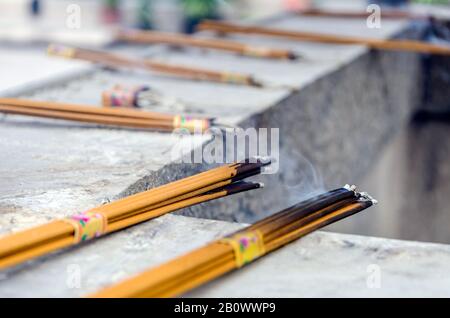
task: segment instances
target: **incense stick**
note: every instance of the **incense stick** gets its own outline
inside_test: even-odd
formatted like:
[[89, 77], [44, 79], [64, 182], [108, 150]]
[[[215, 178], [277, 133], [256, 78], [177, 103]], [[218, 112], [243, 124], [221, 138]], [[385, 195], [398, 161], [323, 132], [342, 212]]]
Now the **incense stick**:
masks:
[[254, 57], [274, 59], [285, 59], [294, 60], [299, 57], [294, 52], [287, 50], [283, 50], [249, 45], [236, 42], [221, 40], [200, 38], [187, 35], [152, 31], [128, 30], [124, 30], [118, 33], [117, 38], [122, 41], [130, 43], [151, 44], [159, 43], [185, 47], [186, 46], [203, 48], [235, 53], [242, 55]]
[[262, 184], [245, 182], [241, 181], [249, 171], [259, 175], [263, 166], [268, 164], [255, 159], [256, 163], [244, 162], [227, 165], [212, 169], [196, 175], [183, 179], [104, 205], [95, 208], [69, 218], [58, 220], [27, 230], [6, 236], [0, 239], [0, 269], [15, 265], [30, 259], [38, 257], [56, 250], [90, 240], [157, 217], [176, 210], [230, 195], [259, 188]]
[[208, 30], [223, 33], [230, 33], [251, 34], [265, 36], [279, 37], [299, 41], [346, 45], [365, 45], [373, 49], [399, 51], [412, 52], [441, 55], [450, 55], [450, 48], [442, 45], [437, 45], [419, 41], [405, 40], [385, 40], [333, 35], [320, 33], [293, 31], [253, 26], [243, 26], [230, 23], [213, 21], [204, 21], [199, 26], [199, 30]]
[[263, 85], [250, 75], [231, 72], [223, 72], [215, 71], [199, 68], [189, 67], [170, 64], [147, 59], [133, 58], [122, 55], [102, 51], [98, 51], [51, 44], [48, 48], [48, 52], [50, 55], [73, 59], [78, 59], [88, 61], [110, 67], [115, 68], [126, 68], [143, 70], [160, 73], [193, 80], [206, 81], [260, 87]]
[[114, 109], [80, 105], [52, 102], [39, 101], [9, 98], [0, 98], [0, 112], [11, 114], [25, 115], [38, 117], [51, 118], [116, 126], [164, 131], [172, 131], [179, 128], [187, 129], [192, 132], [205, 132], [212, 124], [212, 119], [204, 118], [193, 118], [188, 116], [164, 114], [160, 113], [130, 109]]
[[[323, 9], [315, 8], [310, 9], [303, 9], [298, 12], [299, 15], [308, 16], [322, 17], [345, 18], [367, 18], [373, 14], [373, 12], [359, 11], [355, 11], [339, 10], [335, 11]], [[382, 9], [380, 13], [382, 18], [391, 19], [404, 19], [423, 20], [427, 20], [432, 17], [430, 15], [414, 13], [409, 11], [401, 10], [397, 10], [389, 9], [391, 10]]]
[[377, 202], [367, 194], [355, 192], [353, 188], [346, 187], [325, 194], [306, 201], [280, 212], [238, 232], [219, 240], [212, 242], [205, 246], [148, 271], [92, 295], [90, 297], [173, 297], [184, 293], [192, 289], [248, 264], [257, 259], [291, 242], [320, 228], [366, 209]]

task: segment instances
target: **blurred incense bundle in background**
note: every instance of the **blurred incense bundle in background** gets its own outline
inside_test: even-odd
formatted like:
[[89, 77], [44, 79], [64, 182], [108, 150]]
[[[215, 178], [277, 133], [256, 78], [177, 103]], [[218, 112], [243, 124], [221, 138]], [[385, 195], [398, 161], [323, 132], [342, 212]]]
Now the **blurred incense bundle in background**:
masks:
[[[0, 25], [14, 27], [13, 33], [21, 29], [22, 35], [32, 32], [34, 28], [42, 29], [43, 32], [50, 30], [73, 31], [87, 35], [91, 32], [96, 33], [99, 28], [112, 29], [119, 25], [127, 27], [136, 27], [142, 29], [152, 29], [170, 32], [192, 32], [198, 22], [204, 19], [209, 19], [225, 17], [230, 18], [248, 17], [255, 18], [269, 15], [287, 8], [297, 9], [305, 0], [288, 1], [284, 0], [242, 0], [238, 1], [232, 0], [219, 1], [213, 0], [84, 0], [76, 2], [65, 0], [2, 0], [0, 4]], [[82, 26], [77, 26], [74, 20], [68, 20], [67, 16], [56, 14], [56, 12], [65, 12], [76, 17], [77, 13], [83, 14]], [[34, 17], [34, 23], [33, 28], [28, 27], [27, 19], [30, 15]], [[74, 22], [74, 25], [68, 25], [70, 21]]]
[[242, 73], [208, 69], [199, 67], [162, 62], [146, 58], [138, 58], [114, 53], [104, 50], [95, 50], [71, 47], [51, 44], [47, 50], [49, 55], [59, 57], [70, 59], [77, 59], [94, 63], [115, 69], [130, 69], [140, 71], [148, 71], [191, 80], [202, 81], [208, 81], [229, 84], [254, 86], [259, 88], [263, 85], [251, 75]]
[[171, 132], [177, 129], [184, 129], [190, 132], [205, 132], [212, 124], [212, 119], [204, 118], [193, 118], [189, 116], [164, 114], [154, 112], [125, 109], [111, 109], [80, 105], [17, 99], [0, 98], [0, 113], [12, 114], [76, 121], [96, 124], [130, 128], [143, 129]]
[[131, 108], [147, 108], [149, 109], [157, 107], [164, 107], [176, 110], [183, 110], [188, 106], [186, 103], [181, 101], [176, 98], [162, 94], [152, 87], [140, 85], [131, 86], [116, 84], [112, 88], [104, 90], [102, 93], [102, 106], [106, 107]]

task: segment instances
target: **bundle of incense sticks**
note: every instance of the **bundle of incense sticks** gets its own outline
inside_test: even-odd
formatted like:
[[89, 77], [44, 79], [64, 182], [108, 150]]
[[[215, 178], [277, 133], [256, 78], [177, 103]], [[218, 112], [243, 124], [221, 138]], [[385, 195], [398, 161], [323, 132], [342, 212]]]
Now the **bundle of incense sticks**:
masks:
[[187, 106], [184, 103], [173, 97], [165, 96], [151, 87], [142, 85], [129, 86], [118, 84], [113, 86], [113, 87], [102, 92], [102, 105], [105, 107], [139, 108], [149, 108], [156, 105], [174, 109], [183, 109]]
[[113, 232], [160, 216], [170, 212], [204, 202], [249, 190], [260, 188], [261, 184], [241, 181], [244, 179], [260, 173], [265, 165], [271, 164], [269, 160], [263, 159], [253, 159], [242, 162], [226, 165], [183, 179], [107, 204], [95, 208], [68, 218], [54, 221], [50, 223], [4, 237], [0, 239], [0, 269], [15, 265], [33, 258]]
[[320, 33], [304, 32], [277, 29], [254, 26], [243, 26], [225, 22], [211, 21], [204, 21], [199, 26], [199, 30], [209, 30], [224, 33], [231, 33], [252, 34], [256, 35], [278, 37], [300, 41], [347, 45], [365, 45], [373, 49], [399, 51], [404, 51], [431, 54], [444, 55], [450, 55], [450, 47], [442, 45], [432, 44], [420, 41], [404, 40], [386, 40], [365, 38], [346, 36], [332, 35]]
[[219, 240], [213, 242], [201, 248], [123, 282], [92, 295], [92, 297], [170, 297], [177, 296], [251, 262], [311, 232], [368, 208], [377, 202], [365, 193], [357, 193], [355, 187], [346, 187], [326, 193], [300, 203], [260, 221], [238, 232]]
[[212, 125], [213, 119], [192, 118], [187, 116], [164, 114], [153, 112], [128, 109], [113, 109], [89, 106], [42, 101], [38, 101], [9, 98], [0, 98], [0, 112], [11, 114], [15, 114], [40, 117], [60, 119], [73, 121], [93, 123], [105, 125], [143, 129], [149, 129], [161, 131], [172, 131], [180, 128], [188, 130], [192, 132], [202, 132], [208, 129]]
[[[337, 18], [366, 18], [373, 14], [373, 12], [359, 11], [355, 11], [339, 10], [337, 11], [324, 9], [314, 8], [309, 9], [304, 9], [299, 11], [298, 14], [306, 16], [328, 17]], [[404, 10], [382, 9], [381, 12], [381, 17], [389, 19], [401, 19], [424, 20], [428, 20], [433, 16], [429, 15], [416, 13]]]
[[136, 69], [155, 72], [193, 80], [207, 81], [260, 87], [263, 85], [250, 75], [231, 72], [224, 72], [208, 70], [200, 68], [188, 67], [164, 63], [148, 59], [137, 58], [133, 58], [122, 55], [101, 51], [70, 47], [52, 44], [48, 48], [48, 54], [71, 59], [79, 59], [96, 63], [113, 68], [125, 68]]
[[129, 30], [124, 30], [118, 33], [117, 37], [119, 40], [131, 43], [150, 44], [167, 44], [175, 46], [183, 46], [204, 48], [236, 53], [242, 55], [263, 58], [296, 60], [299, 57], [294, 52], [287, 50], [269, 48], [250, 45], [230, 41], [211, 39], [199, 38], [187, 35], [151, 31]]

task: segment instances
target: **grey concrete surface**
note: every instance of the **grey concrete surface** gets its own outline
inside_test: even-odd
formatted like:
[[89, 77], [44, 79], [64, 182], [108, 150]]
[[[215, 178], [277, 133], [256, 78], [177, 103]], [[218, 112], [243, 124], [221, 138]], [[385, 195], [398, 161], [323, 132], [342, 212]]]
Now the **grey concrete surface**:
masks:
[[[448, 272], [450, 261], [450, 247], [446, 245], [418, 243], [322, 232], [316, 232], [243, 268], [184, 295], [188, 297], [393, 297], [446, 297], [450, 295]], [[211, 241], [240, 229], [243, 225], [232, 223], [179, 216], [168, 215], [83, 245], [63, 251], [0, 273], [0, 297], [78, 297], [87, 295], [186, 253]]]
[[260, 297], [263, 289], [265, 297], [370, 297], [450, 297], [450, 281], [447, 274], [450, 257], [450, 249], [448, 245], [431, 244], [383, 239], [324, 232], [316, 232], [238, 271], [228, 275], [187, 294], [188, 297]]
[[[0, 168], [1, 180], [0, 184], [1, 202], [0, 234], [43, 223], [53, 218], [72, 215], [101, 204], [112, 198], [137, 180], [163, 167], [166, 163], [172, 148], [180, 139], [170, 134], [99, 128], [94, 125], [72, 124], [63, 123], [53, 120], [38, 120], [17, 116], [11, 117], [0, 120], [0, 146], [3, 150], [0, 154]], [[200, 136], [191, 141], [199, 146], [209, 137]]]
[[15, 95], [23, 91], [28, 91], [35, 87], [39, 87], [46, 83], [62, 81], [66, 80], [87, 72], [93, 67], [90, 64], [82, 61], [70, 61], [58, 60], [47, 56], [45, 46], [29, 47], [29, 46], [0, 43], [0, 66], [2, 69], [2, 75], [0, 79], [0, 92], [1, 96]]
[[238, 229], [243, 225], [237, 224], [179, 216], [167, 215], [154, 220], [133, 227], [88, 243], [21, 265], [0, 273], [0, 297], [80, 297], [136, 274], [148, 268], [169, 260], [175, 256], [179, 255]]
[[381, 157], [359, 184], [361, 188], [370, 189], [371, 194], [379, 200], [380, 204], [372, 208], [373, 213], [356, 215], [349, 220], [330, 227], [331, 231], [350, 232], [356, 234], [432, 242], [446, 243], [450, 242], [450, 235], [448, 228], [450, 217], [448, 206], [448, 194], [450, 190], [450, 170], [448, 164], [448, 160], [450, 152], [450, 142], [449, 138], [450, 128], [449, 122], [419, 121], [414, 121], [393, 139], [387, 146]]

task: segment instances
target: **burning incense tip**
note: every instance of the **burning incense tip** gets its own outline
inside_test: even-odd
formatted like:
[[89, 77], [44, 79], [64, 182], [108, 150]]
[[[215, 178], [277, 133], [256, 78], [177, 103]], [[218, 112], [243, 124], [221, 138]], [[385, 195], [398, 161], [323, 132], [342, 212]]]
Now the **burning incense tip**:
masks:
[[276, 163], [277, 161], [277, 159], [273, 157], [269, 156], [256, 156], [258, 157], [254, 157], [256, 158], [261, 162], [265, 164], [266, 165], [273, 164], [271, 163]]
[[344, 188], [350, 191], [356, 192], [357, 188], [355, 185], [351, 185], [347, 184], [342, 188]]
[[378, 204], [378, 200], [377, 200], [371, 196], [371, 195], [366, 192], [360, 192], [359, 194], [361, 198], [364, 198], [366, 200], [371, 201], [373, 205], [374, 205]]
[[252, 157], [252, 159], [259, 163], [262, 163], [264, 165], [268, 165], [275, 161], [274, 160], [274, 159], [269, 156], [256, 156]]
[[260, 88], [264, 87], [264, 85], [261, 81], [256, 79], [252, 77], [249, 80], [249, 85], [255, 87]]
[[303, 58], [301, 55], [293, 52], [289, 52], [288, 57], [289, 60], [297, 60]]

